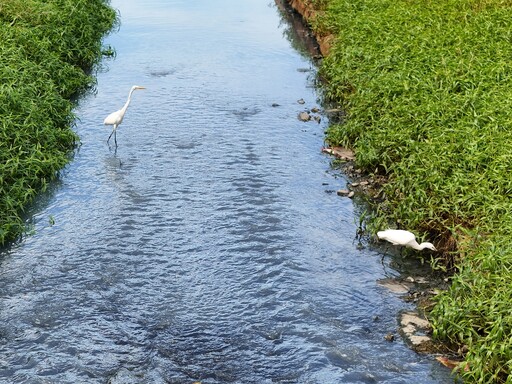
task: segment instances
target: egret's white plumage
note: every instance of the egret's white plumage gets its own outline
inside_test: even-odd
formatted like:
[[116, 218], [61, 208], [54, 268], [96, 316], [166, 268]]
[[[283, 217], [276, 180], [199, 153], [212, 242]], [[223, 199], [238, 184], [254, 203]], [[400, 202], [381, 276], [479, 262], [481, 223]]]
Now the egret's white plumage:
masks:
[[125, 104], [121, 109], [110, 114], [106, 117], [104, 121], [104, 125], [113, 125], [113, 129], [110, 135], [107, 140], [107, 144], [114, 133], [114, 141], [117, 148], [116, 132], [117, 128], [122, 122], [127, 109], [129, 105], [131, 100], [132, 94], [135, 90], [141, 89], [145, 89], [145, 87], [134, 85], [131, 89], [129, 93], [128, 98]]
[[416, 241], [416, 236], [412, 232], [404, 230], [386, 229], [388, 230], [376, 232], [379, 239], [388, 241], [394, 245], [399, 245], [408, 247], [412, 248], [416, 250], [422, 250], [426, 248], [431, 250], [436, 251], [436, 249], [432, 243], [428, 242], [424, 242], [420, 244]]

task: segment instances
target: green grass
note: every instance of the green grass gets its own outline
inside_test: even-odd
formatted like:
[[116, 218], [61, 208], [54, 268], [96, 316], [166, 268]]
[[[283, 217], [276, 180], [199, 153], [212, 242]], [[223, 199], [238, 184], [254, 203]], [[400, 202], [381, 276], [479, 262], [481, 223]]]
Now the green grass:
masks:
[[100, 59], [102, 50], [101, 39], [116, 23], [116, 14], [104, 0], [0, 0], [0, 101], [0, 245], [18, 238], [25, 229], [23, 214], [25, 209], [69, 161], [70, 154], [78, 139], [71, 128], [74, 120], [72, 99], [95, 83], [89, 72]]
[[355, 148], [358, 165], [368, 171], [388, 175], [388, 181], [384, 188], [386, 201], [376, 207], [375, 222], [381, 225], [390, 222], [420, 232], [435, 242], [458, 266], [451, 289], [440, 296], [431, 316], [437, 336], [451, 343], [468, 346], [469, 371], [461, 373], [468, 382], [491, 383], [506, 382], [512, 370], [512, 319], [510, 285], [512, 278], [512, 78], [512, 0], [444, 0], [436, 2], [425, 0], [328, 0], [319, 2], [325, 10], [312, 26], [320, 34], [332, 33], [338, 38], [329, 55], [323, 62], [320, 73], [327, 81], [325, 88], [326, 99], [340, 104], [346, 111], [346, 121], [330, 127], [327, 138], [330, 143]]

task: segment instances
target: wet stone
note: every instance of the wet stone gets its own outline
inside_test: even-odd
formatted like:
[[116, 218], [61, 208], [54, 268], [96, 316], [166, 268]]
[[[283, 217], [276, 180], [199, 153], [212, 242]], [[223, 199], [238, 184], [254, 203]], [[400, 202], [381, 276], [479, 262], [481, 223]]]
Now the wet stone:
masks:
[[417, 313], [413, 312], [405, 312], [401, 314], [400, 321], [400, 331], [403, 336], [415, 350], [419, 352], [428, 350], [432, 348], [432, 340], [429, 334], [431, 330], [431, 324]]
[[394, 293], [399, 294], [405, 294], [409, 292], [409, 287], [406, 285], [394, 279], [391, 279], [387, 278], [385, 279], [381, 279], [377, 281], [378, 284], [383, 287]]
[[384, 336], [384, 339], [391, 342], [395, 340], [395, 335], [393, 333], [389, 333]]
[[305, 112], [300, 112], [298, 116], [299, 120], [306, 122], [310, 120], [311, 120], [311, 115], [309, 113]]
[[[341, 147], [324, 147], [323, 149], [322, 147], [322, 152], [332, 155], [339, 159], [344, 160], [350, 161], [355, 159], [355, 155], [354, 152], [347, 148]], [[352, 168], [354, 167], [352, 166], [348, 166]]]

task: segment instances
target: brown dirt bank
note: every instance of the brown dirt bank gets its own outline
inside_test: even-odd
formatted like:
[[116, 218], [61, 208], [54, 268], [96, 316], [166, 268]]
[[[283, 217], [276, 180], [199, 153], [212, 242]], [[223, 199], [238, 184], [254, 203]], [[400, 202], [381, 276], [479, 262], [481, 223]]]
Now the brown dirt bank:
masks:
[[[320, 12], [316, 10], [312, 4], [307, 0], [285, 0], [291, 7], [303, 17], [305, 21], [309, 24], [313, 21], [319, 16]], [[321, 54], [326, 57], [329, 54], [330, 48], [334, 39], [334, 35], [331, 34], [327, 35], [323, 35], [315, 34], [315, 37], [319, 45]]]

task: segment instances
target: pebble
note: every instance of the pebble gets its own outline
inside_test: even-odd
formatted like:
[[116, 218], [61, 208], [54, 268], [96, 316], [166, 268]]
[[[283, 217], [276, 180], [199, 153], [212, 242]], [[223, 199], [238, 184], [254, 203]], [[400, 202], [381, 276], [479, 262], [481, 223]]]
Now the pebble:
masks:
[[310, 114], [306, 112], [300, 112], [298, 116], [299, 120], [303, 121], [305, 122], [310, 120], [311, 118]]
[[384, 339], [391, 342], [395, 340], [395, 338], [394, 334], [390, 333], [386, 334], [386, 336], [385, 334]]

